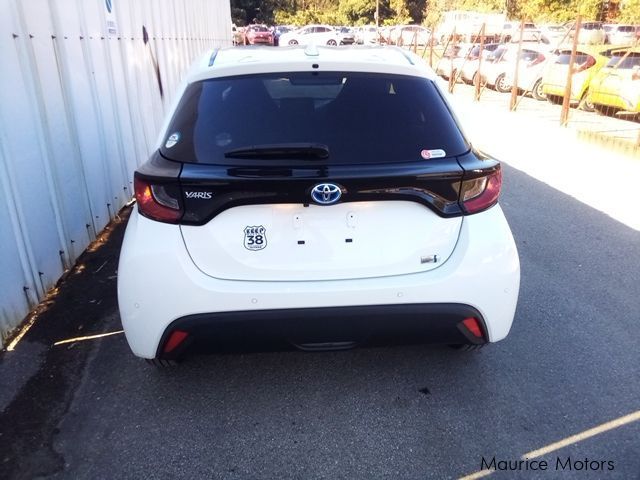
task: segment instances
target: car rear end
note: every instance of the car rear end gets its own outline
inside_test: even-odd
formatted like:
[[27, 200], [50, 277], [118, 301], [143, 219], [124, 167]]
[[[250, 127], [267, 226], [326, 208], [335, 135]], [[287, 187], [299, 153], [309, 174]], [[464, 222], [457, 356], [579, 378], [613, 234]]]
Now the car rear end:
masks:
[[269, 28], [263, 25], [253, 25], [248, 27], [247, 34], [247, 43], [251, 45], [274, 45], [274, 38], [273, 34]]
[[[553, 61], [553, 53], [546, 51], [536, 51], [535, 53], [519, 60], [517, 68], [518, 69], [517, 88], [531, 93], [536, 100], [544, 100], [543, 81], [543, 75], [549, 63]], [[515, 72], [515, 68], [511, 68], [507, 70], [505, 77], [505, 84], [511, 86], [516, 83]]]
[[[577, 48], [572, 75], [571, 95], [570, 100], [573, 103], [578, 103], [582, 99], [586, 92], [590, 81], [593, 77], [607, 62], [608, 58], [601, 53], [607, 49], [582, 46]], [[565, 94], [565, 88], [572, 52], [570, 48], [556, 50], [553, 61], [548, 66], [543, 76], [543, 92], [550, 99], [554, 99], [563, 98]]]
[[190, 342], [201, 344], [277, 337], [303, 349], [344, 348], [379, 339], [399, 338], [432, 342], [479, 345], [505, 338], [513, 320], [519, 285], [519, 260], [509, 227], [497, 203], [502, 179], [500, 163], [473, 150], [460, 131], [432, 76], [399, 50], [384, 53], [387, 65], [379, 65], [379, 50], [360, 60], [352, 52], [343, 57], [322, 48], [292, 51], [295, 61], [261, 59], [243, 70], [232, 57], [191, 78], [163, 134], [161, 146], [135, 175], [137, 206], [128, 225], [120, 260], [118, 287], [120, 312], [127, 339], [136, 356], [169, 360], [180, 355]]
[[614, 52], [606, 66], [599, 71], [591, 81], [589, 88], [589, 100], [600, 113], [614, 113], [620, 110], [636, 113], [640, 112], [640, 48], [628, 50], [624, 49]]

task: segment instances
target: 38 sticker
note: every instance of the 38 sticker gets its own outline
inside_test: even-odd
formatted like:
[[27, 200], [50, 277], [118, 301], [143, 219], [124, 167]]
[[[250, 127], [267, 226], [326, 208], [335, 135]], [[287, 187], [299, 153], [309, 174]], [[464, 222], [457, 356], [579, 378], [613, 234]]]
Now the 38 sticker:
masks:
[[266, 231], [265, 227], [261, 226], [249, 226], [245, 227], [244, 232], [244, 247], [251, 251], [261, 250], [265, 248], [267, 244]]

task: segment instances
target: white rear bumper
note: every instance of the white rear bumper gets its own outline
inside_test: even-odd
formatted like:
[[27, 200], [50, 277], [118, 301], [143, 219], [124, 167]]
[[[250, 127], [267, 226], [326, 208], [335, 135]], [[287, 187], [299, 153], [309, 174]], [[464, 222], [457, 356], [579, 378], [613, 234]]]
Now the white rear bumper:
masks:
[[151, 221], [139, 215], [136, 208], [130, 218], [121, 252], [118, 279], [118, 293], [120, 313], [126, 336], [133, 353], [140, 357], [154, 358], [165, 329], [176, 319], [189, 315], [203, 313], [300, 308], [430, 303], [452, 303], [465, 304], [475, 308], [484, 316], [489, 341], [495, 342], [504, 338], [509, 332], [515, 311], [519, 289], [520, 274], [518, 254], [509, 228], [499, 205], [487, 211], [464, 218], [457, 246], [448, 261], [430, 272], [354, 280], [300, 281], [285, 282], [220, 280], [206, 275], [196, 267], [187, 252], [178, 226]]

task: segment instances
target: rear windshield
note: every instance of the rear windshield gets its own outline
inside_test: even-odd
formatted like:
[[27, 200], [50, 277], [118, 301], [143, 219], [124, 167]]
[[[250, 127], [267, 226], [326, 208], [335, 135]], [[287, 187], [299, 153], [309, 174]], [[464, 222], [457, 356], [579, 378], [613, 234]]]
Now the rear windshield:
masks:
[[[329, 148], [329, 158], [309, 160], [324, 164], [361, 164], [422, 161], [423, 150], [444, 150], [449, 157], [467, 152], [469, 147], [439, 92], [430, 80], [418, 77], [338, 72], [304, 72], [219, 78], [194, 83], [188, 87], [171, 122], [161, 149], [165, 157], [182, 162], [229, 165], [247, 164], [247, 159], [225, 158], [225, 152], [259, 146], [290, 144], [321, 144]], [[279, 162], [271, 158], [249, 162]]]
[[631, 69], [636, 66], [640, 66], [640, 52], [631, 52], [627, 57], [623, 59], [625, 53], [621, 53], [612, 57], [609, 61], [606, 66], [608, 67], [622, 69]]
[[[557, 56], [555, 63], [563, 65], [569, 65], [571, 57], [571, 51], [563, 51]], [[587, 54], [577, 52], [574, 60], [575, 64], [582, 64], [586, 62], [591, 57]]]

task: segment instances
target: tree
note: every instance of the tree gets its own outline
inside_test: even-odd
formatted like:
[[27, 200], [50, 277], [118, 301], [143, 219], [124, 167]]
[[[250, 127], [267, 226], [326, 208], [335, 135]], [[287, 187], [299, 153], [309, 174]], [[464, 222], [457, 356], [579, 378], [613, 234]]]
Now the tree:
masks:
[[640, 24], [640, 0], [626, 0], [625, 2], [621, 2], [619, 21], [626, 23]]

